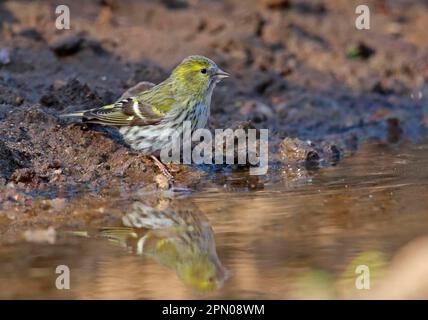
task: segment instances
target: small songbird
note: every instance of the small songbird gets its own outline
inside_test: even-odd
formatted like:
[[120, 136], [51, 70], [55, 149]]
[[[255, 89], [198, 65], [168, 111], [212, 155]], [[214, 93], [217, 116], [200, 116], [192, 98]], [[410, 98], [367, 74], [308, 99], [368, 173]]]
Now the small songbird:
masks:
[[116, 244], [126, 248], [132, 253], [153, 259], [162, 265], [174, 271], [186, 286], [199, 293], [205, 293], [219, 289], [227, 278], [229, 273], [217, 256], [213, 229], [205, 215], [189, 202], [184, 206], [177, 206], [161, 209], [154, 208], [136, 200], [132, 206], [122, 218], [123, 227], [104, 227], [94, 236], [110, 240]]
[[116, 103], [88, 110], [62, 115], [64, 117], [80, 117], [82, 122], [99, 124], [117, 127], [124, 140], [135, 150], [140, 150], [145, 154], [154, 157], [158, 157], [161, 150], [170, 147], [174, 142], [171, 136], [171, 132], [181, 135], [183, 121], [190, 121], [192, 130], [205, 127], [209, 118], [211, 98], [214, 88], [220, 80], [229, 76], [229, 74], [220, 69], [213, 61], [205, 57], [196, 55], [187, 57], [176, 67], [165, 81], [133, 96], [128, 96]]

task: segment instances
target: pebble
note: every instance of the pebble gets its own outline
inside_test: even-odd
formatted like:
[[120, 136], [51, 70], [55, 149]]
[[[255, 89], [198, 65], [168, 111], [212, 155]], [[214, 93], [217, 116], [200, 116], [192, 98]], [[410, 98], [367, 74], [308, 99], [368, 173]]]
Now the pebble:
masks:
[[72, 35], [67, 37], [61, 38], [50, 45], [50, 49], [58, 56], [64, 56], [71, 55], [79, 51], [80, 50], [84, 39], [80, 36], [76, 35]]

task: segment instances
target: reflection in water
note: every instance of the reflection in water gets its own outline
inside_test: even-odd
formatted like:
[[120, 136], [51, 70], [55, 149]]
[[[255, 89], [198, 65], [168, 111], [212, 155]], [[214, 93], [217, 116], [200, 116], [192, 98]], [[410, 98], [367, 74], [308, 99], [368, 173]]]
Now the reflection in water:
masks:
[[[70, 201], [60, 210], [42, 209], [27, 216], [21, 213], [13, 223], [0, 215], [0, 229], [12, 239], [20, 224], [35, 225], [33, 221], [47, 221], [42, 227], [54, 227], [59, 236], [67, 230], [88, 230], [89, 237], [60, 236], [54, 244], [29, 243], [0, 239], [0, 298], [90, 298], [173, 299], [212, 298], [228, 299], [265, 298], [287, 299], [400, 298], [428, 298], [428, 201], [428, 145], [400, 145], [366, 144], [353, 156], [345, 159], [336, 166], [308, 172], [304, 169], [282, 168], [265, 177], [253, 178], [237, 174], [225, 175], [217, 186], [177, 197], [170, 195], [155, 196], [157, 191], [118, 192], [109, 187], [100, 198], [85, 193]], [[55, 289], [55, 265], [66, 264], [71, 268], [71, 290], [61, 291]], [[367, 266], [370, 271], [370, 290], [356, 287], [357, 266]], [[106, 238], [121, 246], [111, 244]]]
[[173, 210], [170, 206], [163, 208], [154, 208], [136, 200], [132, 205], [130, 210], [122, 218], [124, 227], [104, 227], [97, 235], [108, 239], [126, 248], [132, 253], [147, 256], [174, 271], [187, 287], [201, 293], [212, 291], [220, 288], [227, 276], [226, 270], [221, 263], [217, 255], [213, 231], [206, 217], [194, 206], [187, 204], [185, 208], [176, 203]]

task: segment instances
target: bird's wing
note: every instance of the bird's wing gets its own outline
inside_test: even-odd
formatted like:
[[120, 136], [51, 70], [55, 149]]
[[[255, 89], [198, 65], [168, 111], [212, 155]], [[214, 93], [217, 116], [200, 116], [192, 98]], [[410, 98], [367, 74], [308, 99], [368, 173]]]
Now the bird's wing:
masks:
[[195, 207], [176, 209], [168, 208], [161, 210], [148, 206], [141, 202], [137, 201], [133, 204], [132, 209], [122, 217], [122, 221], [125, 226], [137, 229], [142, 228], [151, 229], [157, 237], [173, 239], [177, 243], [188, 244], [196, 241], [202, 248], [209, 247], [213, 241], [213, 232], [211, 227], [205, 216]]
[[109, 239], [111, 241], [122, 245], [127, 243], [128, 240], [138, 238], [138, 234], [133, 228], [123, 227], [103, 227], [99, 229], [99, 235], [100, 237]]
[[164, 113], [152, 105], [147, 103], [136, 97], [129, 97], [113, 104], [93, 109], [83, 112], [82, 117], [83, 121], [89, 123], [93, 123], [116, 126], [138, 126], [153, 125], [158, 123], [162, 120]]
[[131, 97], [138, 96], [147, 91], [155, 87], [155, 84], [150, 82], [145, 81], [141, 81], [134, 86], [125, 91], [122, 95], [117, 101], [119, 102], [120, 101]]

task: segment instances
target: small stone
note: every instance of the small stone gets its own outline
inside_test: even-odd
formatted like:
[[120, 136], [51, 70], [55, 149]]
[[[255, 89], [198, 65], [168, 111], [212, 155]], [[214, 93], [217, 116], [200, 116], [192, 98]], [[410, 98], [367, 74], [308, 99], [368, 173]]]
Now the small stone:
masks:
[[336, 145], [328, 143], [329, 142], [323, 142], [321, 145], [324, 159], [334, 165], [335, 164], [339, 162], [342, 156], [340, 149]]
[[284, 161], [290, 162], [297, 161], [313, 161], [319, 158], [318, 152], [312, 147], [310, 143], [301, 140], [297, 138], [289, 138], [287, 137], [280, 143], [279, 148], [279, 158]]
[[15, 104], [18, 106], [22, 104], [24, 100], [21, 96], [17, 96], [15, 99]]
[[80, 36], [76, 35], [72, 35], [67, 37], [61, 38], [50, 45], [50, 49], [58, 56], [64, 56], [71, 55], [77, 52], [81, 49], [82, 45], [84, 39]]

